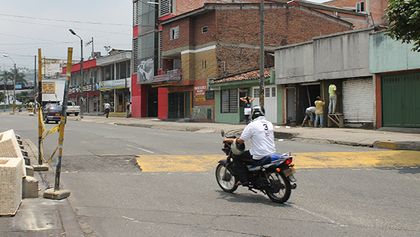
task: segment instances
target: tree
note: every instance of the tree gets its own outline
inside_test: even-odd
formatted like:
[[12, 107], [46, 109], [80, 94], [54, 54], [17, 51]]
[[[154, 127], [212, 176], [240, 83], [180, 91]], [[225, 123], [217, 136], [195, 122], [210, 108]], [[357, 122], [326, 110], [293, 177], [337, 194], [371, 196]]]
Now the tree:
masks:
[[388, 33], [393, 39], [400, 40], [405, 43], [414, 43], [413, 51], [420, 51], [420, 0], [389, 0], [388, 8], [386, 13], [388, 18], [389, 24]]
[[[2, 73], [0, 78], [1, 84], [1, 89], [6, 89], [7, 91], [7, 84], [11, 77], [12, 76], [10, 72], [6, 71], [2, 71], [4, 72]], [[10, 104], [10, 101], [7, 101], [8, 104]], [[8, 95], [7, 98], [9, 99]], [[5, 96], [4, 94], [3, 96]]]
[[16, 70], [13, 68], [9, 70], [12, 72], [10, 72], [12, 76], [12, 80], [13, 80], [15, 73], [16, 75], [16, 80], [15, 84], [22, 84], [22, 86], [24, 86], [28, 83], [27, 82], [25, 78], [25, 76], [22, 72], [21, 73], [17, 67]]

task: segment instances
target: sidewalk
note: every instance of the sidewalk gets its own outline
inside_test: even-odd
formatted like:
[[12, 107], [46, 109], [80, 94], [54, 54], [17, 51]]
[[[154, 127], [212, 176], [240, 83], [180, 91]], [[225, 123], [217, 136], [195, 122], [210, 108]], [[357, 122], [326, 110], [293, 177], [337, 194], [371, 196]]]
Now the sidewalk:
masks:
[[[54, 200], [46, 199], [42, 197], [43, 192], [47, 189], [54, 186], [54, 169], [50, 168], [49, 171], [39, 172], [34, 172], [34, 178], [38, 179], [39, 197], [37, 198], [28, 198], [22, 199], [22, 202], [15, 216], [4, 216], [0, 217], [0, 236], [23, 236], [27, 237], [56, 236], [79, 237], [84, 236], [83, 232], [68, 199], [58, 200]], [[28, 139], [23, 138], [23, 143], [28, 153], [32, 165], [37, 163], [37, 147]]]
[[[275, 126], [275, 137], [281, 139], [288, 139], [320, 143], [338, 144], [356, 146], [364, 146], [390, 149], [407, 150], [420, 150], [420, 134], [418, 129], [405, 130], [404, 132], [375, 130], [344, 128], [323, 128], [301, 127]], [[222, 129], [226, 131], [235, 130], [239, 132], [246, 126], [243, 124], [237, 125], [217, 123], [183, 122], [163, 121], [158, 119], [148, 118], [133, 118], [111, 117], [107, 119], [102, 116], [85, 116], [82, 121], [86, 122], [105, 123], [119, 125], [141, 127], [169, 130], [188, 131], [200, 133], [219, 133]], [[74, 117], [70, 120], [75, 120]]]

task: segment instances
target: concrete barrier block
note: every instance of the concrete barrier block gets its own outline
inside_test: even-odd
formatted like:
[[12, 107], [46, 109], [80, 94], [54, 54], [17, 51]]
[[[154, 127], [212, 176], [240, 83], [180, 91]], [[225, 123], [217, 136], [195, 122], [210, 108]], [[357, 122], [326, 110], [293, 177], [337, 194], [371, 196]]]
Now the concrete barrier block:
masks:
[[22, 197], [25, 198], [38, 198], [38, 190], [39, 192], [38, 185], [38, 180], [35, 179], [35, 178], [28, 176], [22, 180], [22, 191], [23, 189]]
[[22, 179], [26, 177], [26, 168], [24, 164], [25, 162], [21, 151], [20, 146], [16, 137], [13, 130], [9, 130], [0, 134], [0, 215], [15, 215], [19, 207], [22, 200]]
[[29, 176], [33, 177], [34, 175], [34, 169], [33, 167], [29, 165], [25, 165], [26, 173], [27, 176]]
[[0, 215], [15, 215], [18, 209], [22, 199], [22, 181], [23, 173], [21, 168], [23, 165], [23, 159], [6, 159], [0, 158]]

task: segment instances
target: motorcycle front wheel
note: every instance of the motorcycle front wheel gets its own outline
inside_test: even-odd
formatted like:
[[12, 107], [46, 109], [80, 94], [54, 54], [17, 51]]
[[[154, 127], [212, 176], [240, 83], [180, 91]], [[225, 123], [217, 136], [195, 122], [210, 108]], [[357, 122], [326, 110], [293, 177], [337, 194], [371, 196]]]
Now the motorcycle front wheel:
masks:
[[220, 164], [218, 164], [218, 165], [215, 172], [216, 180], [218, 184], [222, 190], [229, 193], [233, 193], [238, 187], [235, 176], [231, 173], [229, 169], [227, 169], [224, 165]]
[[289, 198], [291, 194], [291, 186], [290, 182], [287, 178], [283, 173], [278, 173], [275, 172], [268, 174], [268, 178], [269, 186], [266, 190], [266, 193], [270, 199], [274, 202], [278, 203], [282, 203], [286, 202]]

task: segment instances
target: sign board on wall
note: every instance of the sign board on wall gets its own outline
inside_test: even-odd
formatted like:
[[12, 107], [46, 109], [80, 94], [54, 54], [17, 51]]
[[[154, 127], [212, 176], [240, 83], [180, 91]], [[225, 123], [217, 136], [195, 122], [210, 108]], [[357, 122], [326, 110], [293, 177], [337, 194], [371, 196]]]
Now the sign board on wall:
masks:
[[131, 78], [125, 78], [127, 79], [111, 80], [103, 81], [99, 82], [98, 88], [103, 91], [104, 90], [118, 89], [129, 88], [131, 87]]
[[42, 93], [45, 94], [55, 94], [56, 89], [55, 87], [55, 83], [53, 82], [42, 82]]
[[205, 96], [207, 87], [206, 85], [202, 85], [200, 86], [196, 86], [194, 87], [195, 101], [197, 102], [201, 102], [206, 100]]

